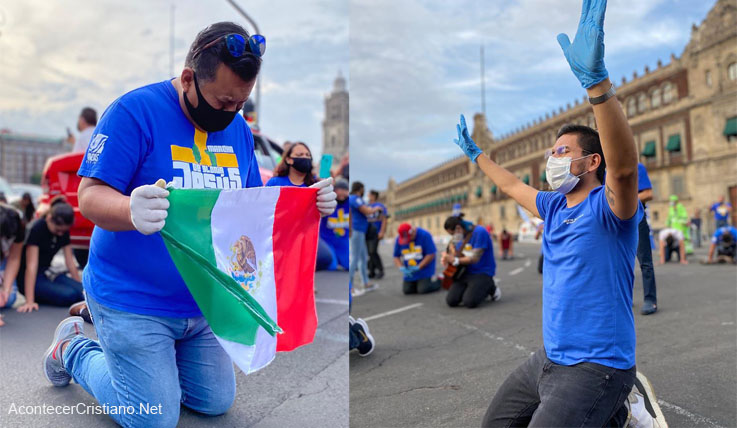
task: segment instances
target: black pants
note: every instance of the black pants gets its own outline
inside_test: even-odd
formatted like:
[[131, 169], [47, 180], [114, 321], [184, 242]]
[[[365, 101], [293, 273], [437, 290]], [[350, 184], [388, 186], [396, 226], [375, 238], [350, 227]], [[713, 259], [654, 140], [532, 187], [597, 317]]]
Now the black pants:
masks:
[[416, 281], [403, 281], [403, 292], [405, 295], [410, 294], [424, 294], [432, 292], [439, 290], [441, 286], [440, 281], [434, 281], [430, 278], [423, 278]]
[[493, 295], [496, 290], [493, 277], [482, 273], [466, 273], [460, 278], [453, 282], [446, 296], [446, 301], [449, 306], [453, 307], [457, 306], [461, 303], [468, 308], [474, 308], [484, 301], [489, 294]]
[[482, 427], [582, 427], [624, 426], [628, 413], [624, 403], [633, 386], [636, 374], [636, 368], [621, 370], [598, 364], [585, 362], [569, 366], [565, 366], [554, 363], [547, 358], [544, 348], [541, 348], [526, 361], [508, 376], [492, 400], [482, 422]]
[[640, 264], [642, 274], [644, 297], [644, 302], [649, 302], [653, 304], [657, 304], [657, 300], [656, 285], [653, 265], [652, 252], [650, 238], [650, 230], [644, 215], [638, 227], [639, 235], [638, 246], [636, 256]]
[[375, 235], [370, 237], [367, 234], [366, 242], [368, 253], [368, 262], [367, 266], [369, 275], [373, 277], [375, 273], [379, 273], [383, 275], [384, 271], [383, 264], [378, 252], [379, 238]]

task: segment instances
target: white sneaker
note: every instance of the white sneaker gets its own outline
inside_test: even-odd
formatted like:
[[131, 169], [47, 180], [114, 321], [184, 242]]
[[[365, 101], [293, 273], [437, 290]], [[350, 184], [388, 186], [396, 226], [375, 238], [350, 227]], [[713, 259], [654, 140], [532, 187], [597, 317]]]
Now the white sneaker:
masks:
[[627, 426], [633, 428], [667, 428], [668, 426], [663, 415], [654, 393], [652, 386], [646, 377], [638, 371], [636, 375], [636, 381], [626, 401], [629, 411]]
[[379, 285], [376, 283], [370, 283], [366, 285], [365, 284], [364, 290], [365, 292], [369, 292], [374, 291], [379, 289]]
[[353, 289], [352, 290], [352, 295], [353, 297], [357, 297], [361, 296], [365, 294], [365, 291], [362, 289], [355, 288]]

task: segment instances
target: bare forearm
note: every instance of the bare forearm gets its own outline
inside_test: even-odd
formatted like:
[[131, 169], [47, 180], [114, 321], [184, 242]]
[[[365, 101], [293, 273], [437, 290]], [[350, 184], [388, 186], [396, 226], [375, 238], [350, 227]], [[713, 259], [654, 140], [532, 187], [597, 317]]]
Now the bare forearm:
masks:
[[402, 263], [400, 259], [397, 256], [396, 258], [395, 256], [394, 261], [395, 266], [399, 268], [402, 267]]
[[425, 256], [418, 265], [419, 270], [420, 269], [422, 269], [425, 267], [435, 258], [435, 254], [429, 254]]
[[13, 283], [17, 277], [20, 265], [20, 260], [16, 258], [12, 258], [7, 261], [5, 272], [4, 272], [2, 282], [3, 287], [6, 291], [10, 291]]
[[644, 191], [638, 193], [638, 197], [639, 199], [643, 204], [648, 202], [652, 200], [653, 198], [652, 190], [650, 189], [646, 189], [648, 190], [642, 190]]
[[135, 230], [130, 217], [130, 197], [123, 195], [116, 190], [104, 184], [94, 184], [84, 187], [80, 186], [79, 199], [81, 213], [96, 225], [104, 229], [111, 231], [124, 231]]
[[24, 294], [26, 298], [27, 302], [31, 303], [35, 302], [35, 288], [37, 272], [38, 268], [36, 263], [30, 263], [26, 265], [25, 280], [25, 287]]
[[535, 216], [539, 217], [536, 205], [536, 198], [538, 191], [524, 183], [512, 173], [494, 162], [486, 155], [482, 153], [478, 156], [476, 160], [479, 166], [486, 176], [491, 179], [494, 184], [498, 186], [501, 191], [508, 195], [516, 201]]
[[[593, 110], [607, 167], [607, 176], [617, 178], [623, 176], [637, 175], [637, 152], [632, 132], [622, 109], [615, 96], [605, 102], [593, 106]], [[612, 84], [608, 78], [586, 90], [589, 97], [595, 97], [605, 94]]]

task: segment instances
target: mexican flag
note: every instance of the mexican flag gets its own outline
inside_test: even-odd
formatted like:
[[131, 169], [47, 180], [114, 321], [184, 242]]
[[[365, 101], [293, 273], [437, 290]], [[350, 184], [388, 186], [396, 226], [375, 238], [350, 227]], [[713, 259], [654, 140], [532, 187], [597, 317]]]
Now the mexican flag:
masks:
[[317, 189], [288, 187], [262, 187], [230, 190], [200, 189], [170, 189], [168, 217], [161, 233], [171, 258], [222, 347], [245, 373], [251, 373], [269, 364], [277, 351], [290, 351], [313, 340], [317, 325], [317, 319], [313, 290], [320, 216], [315, 205]]

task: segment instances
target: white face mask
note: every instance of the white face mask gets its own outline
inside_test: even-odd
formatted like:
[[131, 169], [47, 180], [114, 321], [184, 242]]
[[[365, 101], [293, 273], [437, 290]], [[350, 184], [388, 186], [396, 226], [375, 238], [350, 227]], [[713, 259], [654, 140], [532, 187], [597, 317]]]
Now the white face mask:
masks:
[[593, 155], [588, 155], [579, 158], [573, 159], [569, 157], [549, 157], [546, 166], [546, 178], [552, 189], [561, 193], [562, 194], [567, 194], [576, 186], [580, 179], [579, 177], [589, 172], [589, 170], [577, 176], [570, 173], [570, 170], [572, 161], [582, 159]]

